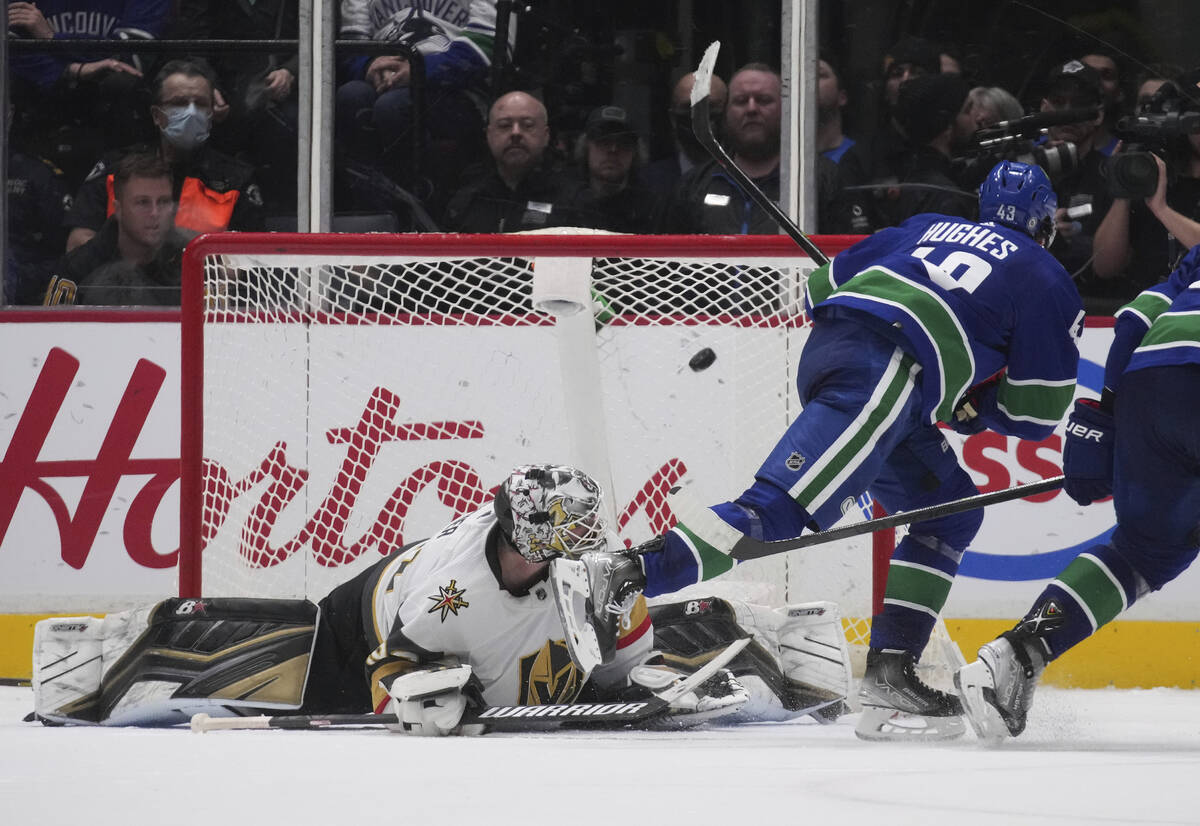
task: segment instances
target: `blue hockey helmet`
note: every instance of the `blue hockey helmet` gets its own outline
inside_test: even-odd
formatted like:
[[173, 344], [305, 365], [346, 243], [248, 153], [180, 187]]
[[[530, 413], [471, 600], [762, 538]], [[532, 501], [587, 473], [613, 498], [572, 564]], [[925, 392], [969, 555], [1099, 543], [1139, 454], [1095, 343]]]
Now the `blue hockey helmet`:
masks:
[[1039, 166], [1006, 159], [995, 166], [979, 187], [979, 222], [994, 222], [1020, 230], [1036, 239], [1044, 233], [1052, 233], [1055, 212], [1057, 208], [1057, 197], [1048, 177]]

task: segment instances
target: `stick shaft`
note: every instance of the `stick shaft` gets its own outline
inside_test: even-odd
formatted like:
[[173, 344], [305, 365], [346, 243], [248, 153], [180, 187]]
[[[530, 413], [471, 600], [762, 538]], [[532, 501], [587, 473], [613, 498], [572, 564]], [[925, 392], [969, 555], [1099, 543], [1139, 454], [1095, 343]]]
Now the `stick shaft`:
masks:
[[[490, 706], [464, 715], [463, 724], [484, 724], [491, 730], [523, 732], [560, 728], [615, 727], [644, 721], [663, 713], [668, 707], [667, 701], [652, 697], [638, 702], [565, 704], [534, 706]], [[194, 715], [191, 721], [191, 731], [198, 733], [220, 730], [260, 730], [264, 729], [315, 730], [346, 728], [375, 727], [398, 724], [396, 714], [366, 714], [288, 715], [214, 718], [202, 713]]]
[[736, 541], [729, 555], [740, 560], [754, 559], [895, 527], [984, 507], [1057, 489], [1064, 483], [1062, 475], [998, 491], [980, 494], [941, 504], [895, 514], [843, 527], [806, 535], [791, 539], [765, 542], [744, 537]]

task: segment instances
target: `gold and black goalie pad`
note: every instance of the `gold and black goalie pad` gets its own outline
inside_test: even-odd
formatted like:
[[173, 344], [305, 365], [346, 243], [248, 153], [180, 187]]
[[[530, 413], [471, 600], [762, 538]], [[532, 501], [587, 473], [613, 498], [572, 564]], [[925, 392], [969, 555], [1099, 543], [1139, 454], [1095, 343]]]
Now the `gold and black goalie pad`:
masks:
[[[725, 600], [716, 596], [652, 606], [649, 611], [654, 627], [655, 648], [660, 652], [665, 663], [688, 673], [694, 672], [736, 640], [753, 635], [739, 624], [734, 608]], [[756, 636], [726, 667], [737, 678], [757, 676], [778, 699], [783, 708], [789, 711], [804, 712], [838, 701], [841, 697], [827, 690], [791, 679], [782, 672], [778, 658]]]
[[191, 599], [177, 598], [160, 602], [149, 615], [147, 627], [111, 667], [107, 667], [101, 684], [99, 718], [104, 725], [168, 725], [189, 720], [193, 714], [203, 710], [211, 715], [257, 713], [261, 710], [300, 708], [320, 617], [317, 606], [306, 600], [234, 598]]

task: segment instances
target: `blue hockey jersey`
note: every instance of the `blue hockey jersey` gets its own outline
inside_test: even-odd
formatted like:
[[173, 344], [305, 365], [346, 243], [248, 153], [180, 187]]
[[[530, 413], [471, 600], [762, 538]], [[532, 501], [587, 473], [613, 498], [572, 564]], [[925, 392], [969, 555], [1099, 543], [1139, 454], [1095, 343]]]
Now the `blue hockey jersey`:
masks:
[[1105, 387], [1115, 392], [1123, 373], [1149, 367], [1191, 363], [1200, 365], [1200, 245], [1191, 249], [1165, 282], [1149, 288], [1117, 312], [1113, 343], [1106, 362]]
[[[161, 36], [174, 6], [169, 0], [38, 0], [37, 7], [55, 31], [54, 39], [116, 39], [120, 38], [151, 39]], [[9, 58], [12, 73], [41, 88], [48, 88], [58, 81], [65, 67], [73, 62], [89, 62], [103, 59], [112, 55], [87, 52], [74, 53], [33, 51], [14, 54]], [[129, 51], [137, 51], [132, 42]], [[23, 36], [23, 32], [17, 31], [18, 36]]]
[[806, 306], [815, 318], [851, 315], [872, 325], [910, 351], [920, 363], [925, 415], [931, 423], [950, 420], [960, 399], [971, 387], [1003, 371], [998, 388], [998, 412], [984, 417], [984, 423], [993, 430], [1026, 439], [1046, 439], [1061, 420], [1073, 398], [1084, 315], [1080, 295], [1063, 267], [1026, 234], [1005, 227], [936, 214], [921, 214], [869, 237], [841, 253], [810, 276], [806, 290]]

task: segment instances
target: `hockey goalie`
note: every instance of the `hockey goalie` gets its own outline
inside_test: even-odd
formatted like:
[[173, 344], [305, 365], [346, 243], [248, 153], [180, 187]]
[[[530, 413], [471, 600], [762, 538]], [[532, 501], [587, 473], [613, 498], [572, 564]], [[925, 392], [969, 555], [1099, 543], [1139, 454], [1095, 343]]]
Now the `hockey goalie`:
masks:
[[710, 597], [648, 607], [642, 595], [640, 572], [605, 521], [601, 489], [588, 475], [567, 466], [525, 465], [512, 470], [492, 502], [453, 521], [430, 538], [401, 548], [331, 591], [317, 606], [306, 600], [222, 598], [166, 600], [151, 607], [105, 616], [44, 619], [35, 630], [33, 658], [35, 713], [43, 723], [157, 726], [187, 723], [194, 713], [223, 716], [387, 713], [394, 731], [422, 736], [480, 732], [480, 726], [463, 724], [485, 706], [631, 701], [654, 696], [672, 698], [653, 726], [680, 727], [707, 721], [781, 720], [808, 714], [824, 722], [841, 714], [850, 684], [849, 655], [835, 604], [813, 603], [774, 609]]

